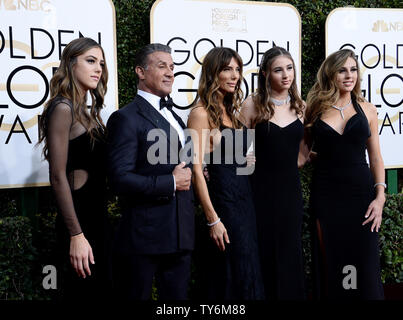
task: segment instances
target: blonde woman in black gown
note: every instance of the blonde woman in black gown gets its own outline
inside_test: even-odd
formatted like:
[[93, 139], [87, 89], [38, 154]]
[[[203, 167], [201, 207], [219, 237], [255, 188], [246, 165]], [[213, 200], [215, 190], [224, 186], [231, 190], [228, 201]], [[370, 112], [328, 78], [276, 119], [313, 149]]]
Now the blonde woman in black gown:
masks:
[[[89, 38], [80, 38], [70, 42], [64, 49], [61, 58], [60, 65], [50, 82], [50, 98], [46, 104], [39, 124], [41, 136], [40, 141], [44, 143], [43, 153], [49, 164], [51, 186], [57, 202], [58, 212], [56, 223], [58, 250], [60, 257], [58, 272], [61, 276], [57, 286], [62, 292], [62, 298], [82, 300], [105, 298], [110, 287], [107, 258], [108, 222], [106, 215], [105, 135], [105, 128], [100, 115], [106, 93], [108, 74], [102, 47], [95, 41]], [[92, 106], [87, 107], [87, 94], [92, 97]]]
[[[359, 65], [353, 50], [340, 50], [328, 56], [319, 69], [316, 82], [307, 96], [307, 115], [306, 126], [309, 130], [314, 149], [317, 153], [311, 193], [311, 210], [316, 221], [317, 249], [315, 257], [317, 262], [317, 292], [320, 298], [329, 299], [383, 299], [383, 289], [381, 281], [378, 239], [378, 233], [382, 219], [382, 212], [385, 200], [385, 172], [379, 144], [377, 111], [375, 106], [364, 99], [361, 94]], [[366, 151], [368, 152], [369, 167], [366, 158]]]
[[255, 171], [252, 177], [252, 183], [258, 230], [259, 248], [266, 298], [272, 300], [305, 300], [304, 271], [302, 249], [302, 227], [303, 207], [302, 194], [298, 166], [302, 166], [305, 161], [308, 151], [303, 139], [304, 133], [303, 119], [304, 115], [304, 104], [297, 89], [296, 81], [295, 66], [293, 59], [288, 51], [280, 47], [274, 47], [263, 54], [259, 70], [257, 91], [246, 99], [241, 109], [241, 120], [250, 128], [255, 128], [255, 150], [256, 164]]

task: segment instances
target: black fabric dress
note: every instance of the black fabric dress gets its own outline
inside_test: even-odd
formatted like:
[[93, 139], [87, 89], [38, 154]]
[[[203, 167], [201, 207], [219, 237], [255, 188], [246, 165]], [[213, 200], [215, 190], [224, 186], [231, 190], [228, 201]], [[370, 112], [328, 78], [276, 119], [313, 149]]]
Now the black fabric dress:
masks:
[[265, 287], [266, 298], [270, 300], [301, 300], [306, 298], [302, 248], [302, 233], [303, 201], [299, 173], [297, 163], [300, 143], [303, 136], [304, 126], [298, 118], [283, 128], [269, 121], [258, 123], [255, 128], [255, 138], [256, 144], [255, 148], [256, 164], [255, 172], [251, 178], [256, 210], [260, 256]]
[[[236, 154], [245, 156], [247, 150], [246, 129], [238, 130], [222, 127], [222, 133], [221, 141], [210, 154], [205, 155], [209, 158], [207, 164], [209, 174], [208, 191], [214, 208], [227, 230], [230, 242], [229, 244], [225, 243], [225, 251], [221, 252], [212, 240], [208, 239], [208, 247], [205, 253], [204, 264], [205, 277], [202, 281], [207, 285], [207, 298], [215, 300], [264, 300], [264, 292], [259, 263], [255, 213], [248, 175], [237, 175], [237, 168], [245, 169], [245, 165], [238, 165], [236, 159]], [[215, 156], [220, 156], [221, 161], [217, 162], [213, 163]], [[233, 139], [229, 136], [235, 137], [236, 130], [240, 135], [237, 139]], [[206, 230], [204, 240], [208, 235], [208, 230]]]
[[106, 148], [106, 143], [98, 140], [92, 144], [89, 133], [85, 133], [69, 141], [66, 171], [67, 176], [75, 170], [83, 170], [87, 172], [88, 178], [83, 186], [76, 190], [71, 190], [75, 210], [81, 229], [92, 248], [95, 264], [90, 264], [91, 274], [84, 279], [78, 277], [71, 264], [69, 255], [70, 249], [70, 236], [69, 229], [64, 218], [61, 213], [57, 213], [56, 222], [58, 269], [58, 287], [60, 294], [59, 298], [66, 299], [82, 300], [105, 298], [110, 294], [111, 282], [110, 254], [111, 230], [107, 217], [106, 168], [106, 160], [105, 156]]
[[[312, 129], [312, 134], [315, 150], [318, 154], [315, 165], [314, 175], [312, 180], [311, 205], [312, 214], [319, 224], [316, 224], [314, 254], [316, 282], [315, 289], [319, 298], [326, 299], [383, 299], [384, 295], [381, 281], [378, 237], [378, 233], [370, 231], [372, 222], [362, 226], [368, 206], [375, 196], [374, 183], [373, 178], [366, 160], [366, 143], [370, 135], [368, 120], [358, 103], [353, 98], [353, 105], [356, 112], [346, 123], [343, 134], [338, 133], [321, 119], [316, 121]], [[356, 290], [354, 286], [354, 272], [356, 276]], [[351, 265], [355, 268], [356, 272], [351, 269]], [[351, 287], [354, 289], [344, 289]]]

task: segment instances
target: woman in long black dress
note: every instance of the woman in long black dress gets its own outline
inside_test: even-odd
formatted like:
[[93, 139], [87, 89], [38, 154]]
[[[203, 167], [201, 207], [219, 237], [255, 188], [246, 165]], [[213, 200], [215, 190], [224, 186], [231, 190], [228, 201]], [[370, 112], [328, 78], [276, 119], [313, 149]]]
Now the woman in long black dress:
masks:
[[[234, 114], [239, 110], [242, 97], [240, 86], [242, 79], [242, 61], [240, 57], [234, 50], [227, 48], [214, 48], [204, 58], [198, 93], [200, 98], [189, 115], [188, 126], [192, 131], [192, 139], [194, 144], [195, 156], [193, 168], [194, 186], [206, 217], [210, 236], [213, 240], [204, 261], [203, 272], [206, 276], [202, 281], [207, 284], [207, 295], [209, 299], [224, 299], [228, 300], [239, 299], [255, 300], [264, 298], [258, 255], [255, 214], [250, 187], [247, 174], [241, 175], [245, 165], [238, 163], [237, 159], [245, 158], [247, 149], [247, 132]], [[209, 175], [209, 181], [207, 186], [202, 170], [203, 159], [207, 164]]]
[[302, 194], [298, 167], [303, 164], [307, 148], [303, 140], [304, 132], [303, 120], [304, 112], [304, 103], [301, 99], [296, 85], [295, 64], [289, 52], [282, 47], [274, 47], [263, 54], [258, 76], [258, 90], [246, 99], [242, 107], [241, 118], [249, 128], [255, 128], [255, 146], [256, 168], [251, 180], [256, 210], [260, 256], [265, 287], [266, 298], [276, 300], [298, 300], [305, 299], [304, 271], [302, 249], [302, 227], [303, 207]]
[[[107, 288], [107, 258], [106, 254], [107, 238], [105, 158], [104, 154], [105, 146], [105, 127], [100, 116], [107, 87], [108, 75], [103, 50], [99, 44], [90, 38], [80, 38], [69, 43], [63, 51], [59, 67], [50, 82], [50, 99], [46, 104], [39, 124], [41, 135], [40, 142], [44, 142], [43, 154], [49, 163], [50, 179], [59, 210], [56, 220], [57, 241], [61, 262], [58, 266], [58, 274], [62, 274], [58, 285], [65, 299], [87, 299], [105, 296]], [[86, 100], [89, 93], [92, 99], [92, 105], [88, 109]]]
[[[378, 240], [378, 232], [382, 219], [382, 212], [385, 199], [385, 178], [384, 167], [379, 144], [377, 111], [375, 106], [365, 101], [361, 94], [359, 66], [354, 53], [350, 50], [340, 50], [328, 56], [319, 69], [316, 82], [307, 96], [307, 127], [310, 131], [313, 147], [317, 154], [311, 192], [311, 208], [316, 224], [317, 273], [318, 284], [316, 288], [320, 298], [337, 299], [383, 299], [383, 290], [381, 281]], [[369, 168], [366, 159], [366, 151], [368, 152]]]

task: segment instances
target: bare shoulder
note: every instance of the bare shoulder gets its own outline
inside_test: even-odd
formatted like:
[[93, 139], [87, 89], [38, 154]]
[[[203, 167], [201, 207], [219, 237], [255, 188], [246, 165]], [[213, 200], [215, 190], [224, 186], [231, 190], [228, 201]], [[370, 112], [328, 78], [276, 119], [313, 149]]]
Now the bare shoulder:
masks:
[[375, 120], [377, 120], [377, 108], [371, 103], [367, 101], [362, 101], [364, 102], [359, 102], [360, 105], [365, 114], [370, 121]]
[[209, 122], [208, 119], [208, 114], [206, 110], [201, 102], [198, 102], [191, 110], [189, 114], [188, 121], [188, 127], [202, 126], [204, 127], [207, 123], [207, 127]]
[[254, 118], [256, 115], [256, 108], [254, 100], [254, 95], [249, 95], [244, 101], [242, 104], [241, 108], [241, 112], [244, 116], [245, 117], [249, 119]]
[[242, 109], [254, 110], [255, 108], [255, 104], [253, 100], [253, 96], [251, 95], [249, 95], [244, 101], [242, 104]]
[[373, 113], [375, 112], [376, 114], [377, 110], [377, 109], [374, 104], [371, 103], [367, 101], [362, 101], [364, 102], [359, 102], [359, 103], [363, 109], [364, 112], [369, 112]]
[[254, 95], [252, 94], [247, 97], [242, 104], [239, 116], [239, 120], [247, 127], [250, 128], [253, 121], [256, 117], [257, 115], [256, 108], [254, 100]]

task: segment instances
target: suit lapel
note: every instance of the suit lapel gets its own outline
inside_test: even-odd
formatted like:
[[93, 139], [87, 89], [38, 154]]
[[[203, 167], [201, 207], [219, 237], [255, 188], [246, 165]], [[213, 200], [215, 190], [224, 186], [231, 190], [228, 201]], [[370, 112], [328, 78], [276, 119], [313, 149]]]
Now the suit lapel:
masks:
[[[188, 149], [191, 142], [191, 137], [188, 133], [188, 135], [185, 134], [185, 140], [186, 138], [185, 145], [186, 146], [182, 146], [181, 142], [179, 141], [180, 148], [179, 153], [179, 157], [180, 161], [183, 161], [183, 159], [189, 159], [190, 156], [191, 158], [191, 154], [188, 153], [192, 151], [192, 149]], [[184, 131], [187, 128], [180, 116], [179, 116], [173, 111], [171, 111], [174, 117], [178, 122]], [[186, 150], [185, 151], [184, 147], [187, 146]]]
[[[183, 121], [181, 117], [176, 114], [172, 109], [171, 112], [174, 117], [182, 128], [184, 131], [187, 128]], [[186, 136], [185, 134], [186, 142], [185, 140], [185, 145], [188, 144], [191, 138], [190, 135]], [[180, 145], [180, 149], [181, 149], [185, 146], [182, 146], [182, 144], [179, 140]]]
[[[155, 127], [163, 130], [167, 137], [167, 140], [170, 141], [170, 134], [171, 126], [167, 120], [146, 100], [140, 96], [138, 95], [134, 98], [136, 99], [138, 103], [138, 112], [145, 118], [152, 123]], [[174, 128], [171, 129], [174, 130]]]
[[[136, 95], [135, 99], [139, 106], [138, 111], [141, 115], [152, 123], [155, 127], [163, 130], [167, 137], [167, 141], [170, 142], [170, 132], [174, 133], [178, 142], [179, 148], [176, 152], [182, 149], [183, 147], [180, 141], [179, 136], [175, 128], [171, 126], [169, 122], [146, 100], [142, 96]], [[183, 129], [186, 129], [186, 126], [180, 117], [172, 110], [171, 112], [174, 117], [178, 122]], [[191, 136], [189, 136], [186, 142], [187, 144]]]
[[178, 116], [172, 109], [171, 112], [174, 117], [180, 125], [183, 128], [181, 129], [186, 129], [186, 126], [180, 116]]

